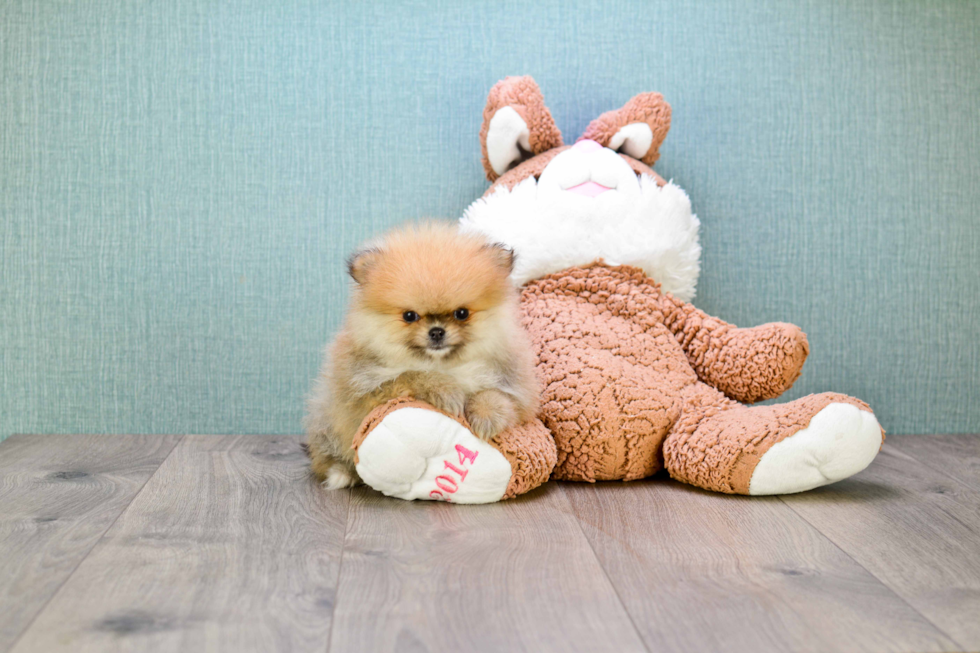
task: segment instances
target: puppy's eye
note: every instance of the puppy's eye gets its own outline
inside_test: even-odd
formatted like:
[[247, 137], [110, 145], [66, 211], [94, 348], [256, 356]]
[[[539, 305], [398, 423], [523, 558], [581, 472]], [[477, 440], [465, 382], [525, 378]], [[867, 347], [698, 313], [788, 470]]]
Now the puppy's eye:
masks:
[[459, 308], [454, 311], [454, 318], [459, 321], [464, 321], [469, 317], [469, 313], [468, 309], [464, 308]]
[[419, 320], [419, 316], [416, 312], [412, 311], [405, 311], [402, 316], [403, 320], [407, 323], [411, 323], [415, 322]]

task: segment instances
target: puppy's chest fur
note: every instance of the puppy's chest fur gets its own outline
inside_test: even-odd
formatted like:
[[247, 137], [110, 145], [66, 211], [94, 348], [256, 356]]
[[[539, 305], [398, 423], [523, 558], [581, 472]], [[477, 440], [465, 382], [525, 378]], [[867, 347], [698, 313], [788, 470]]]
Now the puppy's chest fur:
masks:
[[430, 373], [448, 377], [466, 394], [470, 395], [489, 388], [495, 388], [505, 392], [512, 392], [507, 376], [500, 367], [483, 360], [479, 361], [468, 361], [455, 364], [437, 364], [413, 366], [393, 366], [380, 364], [376, 362], [367, 362], [353, 371], [351, 381], [353, 386], [359, 391], [365, 394], [372, 392], [387, 382], [391, 381], [408, 372]]

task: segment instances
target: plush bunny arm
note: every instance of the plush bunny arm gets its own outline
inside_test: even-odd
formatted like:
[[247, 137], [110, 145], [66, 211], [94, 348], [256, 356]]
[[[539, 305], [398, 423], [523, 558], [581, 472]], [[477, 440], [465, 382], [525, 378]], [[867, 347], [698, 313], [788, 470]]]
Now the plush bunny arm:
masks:
[[731, 398], [744, 403], [752, 403], [777, 397], [790, 388], [800, 375], [809, 350], [807, 337], [798, 326], [785, 323], [769, 323], [750, 328], [740, 328], [708, 315], [691, 304], [682, 302], [668, 294], [662, 294], [659, 299], [665, 322], [680, 343], [699, 378]]
[[[799, 376], [810, 347], [804, 333], [794, 324], [774, 323], [741, 329], [709, 315], [661, 290], [659, 285], [641, 270], [630, 266], [608, 266], [600, 260], [584, 268], [571, 268], [545, 277], [524, 287], [522, 302], [525, 307], [535, 304], [532, 295], [585, 295], [589, 303], [602, 306], [610, 315], [627, 319], [648, 331], [665, 327], [677, 341], [698, 378], [736, 401], [751, 403], [779, 396], [792, 385]], [[525, 326], [529, 325], [532, 316], [525, 315]], [[547, 320], [555, 320], [554, 316], [546, 315]]]

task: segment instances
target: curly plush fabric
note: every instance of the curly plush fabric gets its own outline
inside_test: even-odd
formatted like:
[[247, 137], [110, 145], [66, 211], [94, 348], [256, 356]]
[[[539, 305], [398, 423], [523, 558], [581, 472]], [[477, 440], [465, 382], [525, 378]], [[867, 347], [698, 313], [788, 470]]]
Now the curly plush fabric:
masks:
[[557, 450], [553, 438], [541, 421], [536, 419], [506, 430], [489, 442], [510, 462], [513, 474], [503, 497], [509, 499], [529, 491], [541, 485], [549, 479], [557, 461]]
[[483, 164], [488, 180], [493, 181], [499, 176], [491, 164], [487, 144], [487, 138], [491, 121], [498, 110], [507, 107], [512, 108], [528, 127], [530, 150], [532, 154], [538, 154], [563, 145], [562, 136], [554, 121], [537, 84], [530, 76], [508, 77], [496, 84], [490, 91], [484, 112], [480, 136], [482, 147]]
[[635, 268], [597, 263], [584, 268], [572, 268], [529, 283], [522, 292], [523, 319], [539, 358], [539, 376], [544, 387], [541, 418], [553, 435], [559, 452], [554, 478], [585, 481], [644, 478], [666, 467], [673, 477], [714, 491], [746, 493], [754, 465], [771, 446], [805, 427], [820, 409], [838, 400], [869, 410], [863, 402], [835, 394], [814, 395], [781, 406], [748, 408], [734, 400], [755, 401], [780, 395], [798, 377], [809, 350], [805, 335], [792, 324], [771, 324], [741, 330], [661, 292], [658, 284]]
[[802, 371], [802, 367], [809, 353], [809, 345], [805, 334], [795, 325], [784, 323], [771, 323], [748, 329], [741, 329], [703, 313], [690, 304], [681, 303], [669, 295], [661, 295], [660, 305], [664, 315], [664, 323], [675, 335], [699, 378], [737, 401], [752, 403], [779, 396], [793, 385]]
[[609, 146], [612, 139], [619, 130], [633, 123], [643, 123], [650, 127], [652, 139], [649, 149], [639, 158], [645, 165], [652, 166], [659, 157], [659, 147], [669, 131], [671, 119], [671, 108], [660, 93], [644, 93], [634, 97], [625, 105], [619, 109], [604, 113], [589, 124], [581, 138], [594, 140], [604, 146]]
[[[681, 420], [666, 441], [664, 453], [667, 469], [672, 477], [697, 486], [731, 494], [748, 494], [752, 475], [760, 459], [773, 445], [792, 435], [808, 424], [813, 416], [832, 403], [850, 404], [870, 413], [870, 406], [859, 400], [842, 394], [824, 393], [804, 397], [789, 403], [771, 406], [748, 407], [728, 402], [713, 405], [710, 401], [698, 404], [686, 419]], [[696, 399], [709, 398], [703, 395]]]

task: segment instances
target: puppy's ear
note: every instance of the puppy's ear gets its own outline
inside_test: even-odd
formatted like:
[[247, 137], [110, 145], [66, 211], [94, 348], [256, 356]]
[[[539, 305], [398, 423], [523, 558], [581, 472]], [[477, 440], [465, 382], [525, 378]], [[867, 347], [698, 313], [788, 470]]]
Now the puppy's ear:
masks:
[[347, 259], [348, 272], [355, 282], [362, 284], [366, 279], [369, 270], [377, 261], [380, 257], [381, 251], [375, 248], [369, 248], [356, 252]]
[[507, 272], [508, 276], [513, 270], [514, 264], [516, 260], [516, 255], [514, 250], [501, 243], [492, 243], [484, 246], [483, 249], [489, 253], [495, 264]]
[[493, 181], [523, 160], [562, 145], [562, 137], [545, 103], [538, 85], [530, 76], [518, 77], [508, 77], [500, 81], [491, 89], [483, 115], [483, 122], [480, 134], [484, 168], [489, 181]]

